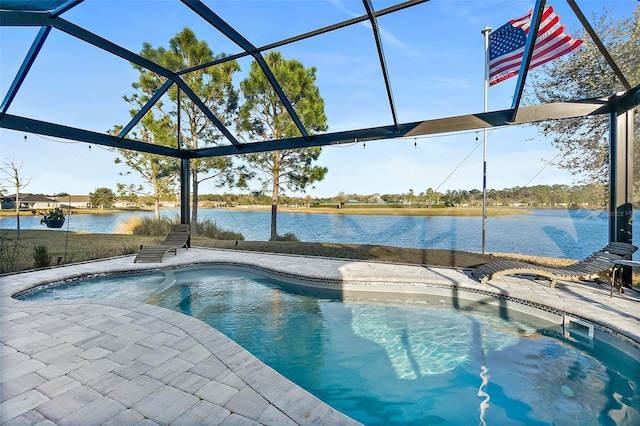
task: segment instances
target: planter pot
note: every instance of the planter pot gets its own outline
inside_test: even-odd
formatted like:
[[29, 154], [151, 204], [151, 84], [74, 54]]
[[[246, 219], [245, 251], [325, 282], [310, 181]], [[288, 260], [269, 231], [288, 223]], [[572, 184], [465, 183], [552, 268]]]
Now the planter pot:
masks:
[[48, 219], [44, 221], [46, 222], [45, 223], [48, 228], [60, 228], [64, 225], [65, 219]]

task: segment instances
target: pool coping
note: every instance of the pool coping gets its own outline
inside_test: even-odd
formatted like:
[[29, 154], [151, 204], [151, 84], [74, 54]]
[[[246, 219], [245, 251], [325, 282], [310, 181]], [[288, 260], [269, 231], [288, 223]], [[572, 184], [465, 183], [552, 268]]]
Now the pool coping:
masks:
[[[133, 264], [134, 255], [0, 276], [0, 308], [2, 312], [2, 343], [0, 381], [4, 396], [0, 405], [0, 420], [37, 419], [65, 423], [87, 412], [81, 406], [69, 413], [51, 408], [90, 395], [93, 417], [98, 413], [115, 424], [127, 418], [140, 420], [140, 416], [163, 425], [173, 414], [162, 408], [174, 398], [182, 399], [186, 408], [170, 420], [179, 422], [216, 412], [221, 424], [241, 421], [263, 424], [357, 424], [280, 375], [216, 330], [198, 320], [163, 308], [130, 301], [81, 300], [50, 302], [24, 302], [13, 299], [11, 295], [40, 284], [96, 275], [203, 265], [215, 265], [248, 269], [296, 284], [342, 292], [346, 296], [363, 292], [406, 295], [433, 294], [486, 303], [487, 298], [515, 306], [527, 306], [557, 314], [568, 314], [588, 321], [605, 331], [640, 348], [640, 294], [632, 289], [610, 299], [608, 286], [591, 283], [560, 282], [553, 290], [543, 281], [514, 277], [501, 277], [483, 285], [462, 269], [215, 249], [194, 248], [166, 256], [160, 264]], [[145, 373], [131, 378], [132, 373], [118, 374], [134, 361], [113, 355], [133, 348], [146, 354], [138, 357], [147, 361]], [[118, 394], [117, 389], [140, 386], [140, 381], [147, 385], [138, 402], [127, 405], [130, 400]], [[224, 377], [203, 377], [198, 366], [207, 362], [214, 363]], [[194, 390], [174, 382], [181, 376], [204, 379], [202, 387]], [[127, 334], [113, 335], [118, 328], [138, 333], [142, 340], [126, 342]], [[64, 382], [74, 387], [59, 395], [51, 391], [54, 382]], [[150, 353], [159, 348], [175, 356], [165, 360], [153, 358]], [[116, 388], [101, 389], [98, 378], [119, 383]], [[51, 359], [56, 348], [77, 349]], [[214, 389], [231, 395], [225, 402], [215, 395]], [[115, 324], [114, 330], [105, 329], [105, 324]], [[158, 415], [149, 408], [157, 405]]]

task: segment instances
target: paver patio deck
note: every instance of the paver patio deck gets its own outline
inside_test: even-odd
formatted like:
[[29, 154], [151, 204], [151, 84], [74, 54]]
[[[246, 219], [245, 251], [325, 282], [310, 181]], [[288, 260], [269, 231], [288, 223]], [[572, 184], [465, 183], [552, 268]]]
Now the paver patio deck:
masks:
[[159, 307], [131, 301], [97, 300], [73, 300], [49, 302], [29, 302], [14, 300], [11, 295], [40, 284], [96, 274], [203, 264], [250, 267], [263, 273], [316, 286], [338, 290], [347, 295], [352, 292], [369, 291], [415, 294], [441, 294], [455, 297], [486, 298], [544, 307], [585, 319], [640, 348], [640, 293], [631, 289], [610, 299], [608, 286], [591, 283], [560, 283], [552, 290], [545, 283], [516, 277], [501, 277], [481, 286], [465, 270], [235, 251], [193, 248], [165, 258], [161, 264], [135, 264], [130, 256], [4, 276], [0, 277], [0, 423], [9, 425], [30, 424], [96, 424], [119, 425], [169, 424], [182, 425], [321, 424], [340, 425], [357, 424], [277, 373], [221, 333], [199, 320]]

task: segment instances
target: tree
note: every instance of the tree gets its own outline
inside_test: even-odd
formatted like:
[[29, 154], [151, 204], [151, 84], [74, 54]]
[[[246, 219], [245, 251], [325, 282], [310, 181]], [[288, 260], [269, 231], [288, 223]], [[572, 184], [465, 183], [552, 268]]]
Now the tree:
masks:
[[[258, 64], [254, 60], [247, 78], [240, 82], [240, 88], [245, 101], [240, 109], [237, 127], [244, 141], [268, 139], [277, 139], [300, 136], [298, 129]], [[313, 165], [321, 153], [319, 147], [291, 150], [284, 150], [253, 154], [248, 154], [245, 158], [256, 169], [264, 172], [264, 176], [259, 176], [265, 190], [271, 183], [271, 227], [270, 240], [277, 240], [277, 212], [280, 195], [287, 189], [294, 191], [301, 191], [315, 182], [323, 179], [327, 172], [327, 168]], [[306, 69], [297, 59], [285, 60], [279, 52], [271, 52], [265, 55], [265, 60], [309, 133], [327, 130], [327, 119], [324, 113], [324, 102], [315, 83], [317, 70], [313, 67]]]
[[30, 184], [30, 179], [22, 179], [20, 176], [21, 165], [16, 165], [14, 161], [10, 160], [5, 160], [2, 167], [0, 169], [6, 177], [8, 183], [15, 191], [15, 201], [16, 221], [17, 237], [20, 238], [20, 191]]
[[[555, 60], [544, 66], [532, 71], [533, 93], [528, 96], [533, 96], [542, 103], [564, 101], [577, 98], [589, 98], [609, 95], [625, 89], [585, 30], [582, 38], [584, 42], [582, 46], [571, 54]], [[535, 124], [542, 135], [554, 137], [552, 144], [563, 154], [556, 164], [561, 168], [568, 170], [573, 174], [583, 176], [585, 182], [607, 183], [608, 177], [608, 116], [600, 116], [539, 122]], [[640, 28], [638, 24], [640, 17], [640, 4], [634, 12], [634, 16], [616, 23], [611, 19], [611, 9], [593, 25], [597, 33], [626, 77], [633, 84], [640, 82]], [[635, 140], [640, 134], [640, 115], [635, 114]], [[640, 165], [640, 150], [634, 150], [634, 166]]]
[[[172, 194], [179, 170], [179, 165], [177, 159], [132, 150], [118, 149], [120, 156], [114, 160], [117, 165], [123, 163], [132, 170], [138, 173], [146, 185], [125, 185], [118, 182], [117, 191], [121, 197], [149, 196], [153, 199], [154, 211], [155, 220], [160, 220], [160, 199]], [[134, 131], [134, 138], [139, 138], [148, 143], [169, 146], [173, 144], [172, 131], [173, 126], [169, 116], [165, 115], [156, 120], [151, 111], [141, 121]], [[130, 102], [140, 103], [140, 98], [129, 98]], [[116, 126], [112, 132], [116, 134], [121, 130], [121, 126]], [[124, 176], [132, 172], [119, 173]], [[130, 113], [135, 116], [136, 111]]]
[[409, 207], [410, 207], [415, 204], [416, 198], [416, 196], [414, 190], [410, 188], [407, 194], [403, 194], [403, 204], [407, 204], [408, 202]]
[[[213, 66], [193, 70], [180, 76], [199, 98], [214, 114], [223, 125], [230, 125], [237, 110], [238, 95], [232, 84], [233, 74], [240, 70], [237, 61], [232, 60]], [[182, 95], [179, 110], [181, 121], [181, 128], [177, 130], [178, 90], [175, 85], [167, 92], [172, 110], [166, 110], [164, 102], [158, 102], [154, 107], [160, 117], [171, 117], [175, 135], [181, 146], [191, 149], [220, 144], [222, 135], [197, 105], [187, 96]], [[215, 56], [205, 41], [199, 41], [191, 29], [185, 28], [169, 41], [169, 48], [153, 48], [151, 44], [144, 42], [141, 56], [154, 61], [172, 71], [179, 71], [192, 68], [225, 57], [224, 53]], [[191, 220], [192, 232], [197, 233], [198, 201], [199, 184], [207, 180], [216, 180], [216, 186], [231, 185], [246, 186], [246, 181], [251, 175], [243, 166], [235, 167], [231, 157], [212, 157], [191, 160], [192, 215]], [[133, 85], [139, 91], [127, 100], [138, 105], [144, 105], [165, 82], [164, 78], [144, 68], [134, 65], [140, 73], [139, 81]]]
[[101, 187], [96, 189], [95, 191], [89, 194], [90, 198], [90, 201], [93, 206], [101, 206], [103, 209], [105, 206], [110, 207], [115, 203], [116, 196], [112, 190], [108, 188]]
[[436, 197], [436, 193], [430, 186], [425, 192], [426, 200], [427, 198], [428, 207], [431, 208], [434, 200]]

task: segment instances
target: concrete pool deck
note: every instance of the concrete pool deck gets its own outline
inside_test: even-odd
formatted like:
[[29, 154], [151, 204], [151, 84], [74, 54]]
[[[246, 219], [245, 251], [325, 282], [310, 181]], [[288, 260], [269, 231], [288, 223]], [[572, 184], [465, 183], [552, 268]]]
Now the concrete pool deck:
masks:
[[73, 300], [49, 302], [26, 302], [13, 299], [11, 295], [39, 284], [98, 274], [209, 264], [248, 268], [294, 282], [302, 277], [314, 286], [333, 289], [345, 293], [368, 291], [414, 294], [438, 294], [461, 298], [502, 300], [560, 311], [586, 320], [640, 347], [640, 293], [627, 289], [624, 294], [609, 297], [609, 286], [592, 283], [559, 282], [555, 289], [548, 288], [547, 282], [515, 277], [501, 277], [483, 285], [461, 269], [405, 265], [224, 250], [194, 248], [167, 255], [160, 264], [133, 264], [135, 255], [8, 275], [0, 277], [0, 424], [70, 424], [145, 425], [161, 424], [190, 425], [320, 424], [339, 425], [357, 424], [280, 375], [216, 330], [196, 319], [159, 307], [131, 301], [115, 300]]

